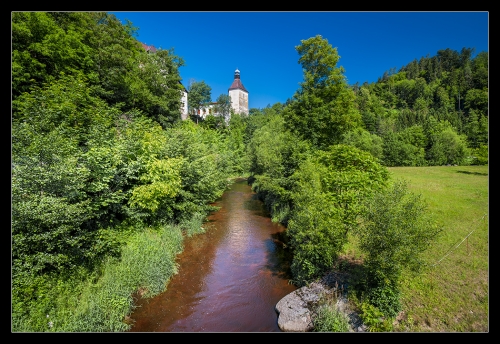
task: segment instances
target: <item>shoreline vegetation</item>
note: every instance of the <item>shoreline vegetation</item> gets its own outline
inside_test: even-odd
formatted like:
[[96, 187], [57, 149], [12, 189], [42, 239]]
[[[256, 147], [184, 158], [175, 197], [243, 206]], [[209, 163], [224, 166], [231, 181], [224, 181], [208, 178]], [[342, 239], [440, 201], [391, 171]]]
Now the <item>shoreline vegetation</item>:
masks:
[[[488, 225], [489, 93], [488, 52], [465, 47], [460, 51], [445, 49], [385, 72], [377, 82], [350, 85], [338, 63], [341, 53], [320, 35], [300, 40], [295, 47], [304, 78], [288, 101], [223, 116], [208, 115], [204, 120], [182, 114], [185, 104], [192, 115], [198, 112], [200, 104], [184, 103], [182, 79], [179, 70], [185, 62], [172, 48], [147, 51], [137, 37], [137, 28], [106, 12], [12, 12], [11, 231], [11, 332], [120, 332], [129, 328], [126, 319], [134, 307], [134, 296], [159, 294], [177, 270], [175, 258], [182, 249], [182, 237], [203, 233], [203, 219], [216, 208], [210, 205], [224, 193], [232, 176], [245, 176], [274, 221], [287, 227], [283, 242], [291, 254], [290, 270], [294, 286], [303, 286], [333, 270], [361, 275], [351, 286], [350, 301], [355, 302], [363, 321], [374, 332], [487, 332], [489, 309], [489, 240]], [[335, 332], [343, 322], [330, 321], [329, 312], [322, 312], [326, 319], [321, 329]], [[206, 87], [198, 99], [212, 99]], [[196, 99], [196, 87], [189, 94]]]
[[[389, 168], [393, 179], [403, 178], [409, 181], [410, 188], [413, 192], [421, 194], [427, 199], [437, 221], [443, 224], [444, 231], [424, 257], [426, 267], [420, 275], [414, 275], [409, 271], [405, 271], [401, 283], [403, 309], [395, 318], [387, 319], [377, 311], [364, 308], [356, 297], [349, 292], [333, 297], [331, 292], [313, 305], [311, 309], [314, 327], [312, 331], [331, 331], [336, 328], [338, 332], [357, 331], [359, 315], [365, 331], [379, 332], [489, 332], [489, 271], [488, 166], [434, 166], [432, 167], [397, 167]], [[332, 283], [321, 282], [330, 275], [344, 275], [338, 285], [357, 284], [362, 266], [362, 260], [355, 246], [348, 245], [339, 260], [339, 264], [315, 283], [322, 283], [331, 288]], [[346, 323], [349, 313], [351, 318], [350, 331]]]
[[[404, 178], [410, 180], [410, 188], [428, 197], [439, 220], [445, 223], [445, 232], [426, 255], [429, 266], [426, 272], [416, 277], [408, 273], [402, 281], [403, 310], [386, 330], [390, 332], [489, 332], [488, 283], [488, 166], [443, 166], [439, 167], [419, 167], [389, 168], [394, 178]], [[102, 268], [102, 274], [96, 281], [82, 273], [54, 284], [54, 288], [48, 291], [55, 299], [55, 306], [46, 319], [49, 332], [56, 324], [61, 332], [92, 332], [127, 331], [134, 302], [133, 296], [147, 298], [161, 293], [168, 281], [177, 271], [175, 256], [182, 251], [182, 231], [179, 225], [146, 229], [131, 236], [121, 259], [110, 259]], [[335, 310], [335, 304], [330, 296], [318, 303], [331, 306], [322, 309], [315, 325], [318, 330], [326, 328], [324, 322], [342, 324], [339, 331], [346, 328], [343, 320], [327, 318], [341, 316]], [[354, 247], [348, 246], [341, 261], [334, 271], [353, 272], [361, 262]], [[203, 219], [199, 217], [184, 225], [191, 227], [190, 235], [203, 235], [202, 227]], [[372, 325], [371, 330], [383, 329], [381, 320], [370, 318], [366, 311], [364, 322]], [[355, 299], [348, 297], [350, 309], [360, 312]], [[463, 242], [470, 230], [475, 231]], [[140, 279], [142, 287], [135, 289]], [[160, 272], [159, 266], [165, 267]]]

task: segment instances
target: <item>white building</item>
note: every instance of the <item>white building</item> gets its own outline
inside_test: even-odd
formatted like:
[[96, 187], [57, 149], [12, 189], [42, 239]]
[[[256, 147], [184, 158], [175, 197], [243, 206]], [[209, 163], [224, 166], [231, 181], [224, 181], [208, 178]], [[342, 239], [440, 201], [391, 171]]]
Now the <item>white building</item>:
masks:
[[235, 113], [246, 114], [247, 116], [249, 112], [248, 103], [248, 96], [249, 92], [245, 88], [240, 79], [240, 70], [236, 69], [233, 82], [228, 90], [231, 100], [231, 104], [233, 109]]
[[[249, 111], [248, 104], [248, 92], [242, 83], [240, 77], [240, 72], [237, 68], [235, 71], [233, 83], [231, 85], [228, 90], [228, 94], [230, 98], [232, 110], [236, 113], [248, 115]], [[215, 111], [216, 102], [212, 102], [198, 110], [198, 114], [201, 118], [205, 119], [209, 114], [218, 115]]]
[[[232, 110], [236, 113], [248, 115], [249, 111], [248, 104], [248, 91], [244, 86], [240, 78], [240, 71], [236, 68], [234, 75], [234, 79], [228, 90], [229, 98], [230, 96]], [[181, 93], [181, 119], [184, 120], [188, 119], [189, 115], [188, 110], [188, 90], [183, 86]], [[214, 110], [214, 108], [217, 103], [213, 102], [198, 110], [198, 115], [204, 119], [210, 114], [217, 115]], [[149, 53], [154, 53], [158, 50], [154, 46], [141, 43], [143, 48]], [[181, 85], [183, 84], [179, 81]]]
[[[188, 119], [188, 92], [184, 86], [183, 87], [181, 99], [181, 119], [184, 120]], [[179, 82], [181, 85], [183, 84], [179, 81]]]
[[198, 114], [201, 118], [205, 119], [208, 115], [218, 115], [215, 111], [215, 105], [218, 103], [214, 102], [212, 102], [199, 109], [198, 110]]

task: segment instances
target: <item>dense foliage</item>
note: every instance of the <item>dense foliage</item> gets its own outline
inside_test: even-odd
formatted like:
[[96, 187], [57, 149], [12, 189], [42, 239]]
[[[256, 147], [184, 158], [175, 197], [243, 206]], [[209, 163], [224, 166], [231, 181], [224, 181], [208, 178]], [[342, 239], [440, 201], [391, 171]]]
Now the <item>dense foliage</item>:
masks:
[[474, 48], [464, 48], [459, 52], [449, 49], [439, 50], [436, 56], [416, 59], [397, 71], [393, 69], [386, 73], [375, 83], [351, 86], [356, 94], [356, 103], [363, 119], [364, 127], [368, 132], [381, 138], [383, 150], [382, 163], [387, 166], [418, 166], [486, 164], [488, 160], [488, 52], [480, 52], [473, 58]]
[[194, 80], [190, 82], [188, 89], [188, 102], [190, 117], [193, 120], [197, 122], [202, 118], [200, 115], [200, 109], [201, 109], [211, 103], [212, 96], [211, 95], [211, 87], [203, 81], [198, 82]]
[[398, 284], [403, 270], [407, 268], [416, 271], [422, 270], [425, 265], [420, 258], [422, 253], [430, 246], [441, 230], [433, 221], [428, 211], [426, 202], [418, 195], [412, 194], [404, 181], [396, 181], [391, 187], [368, 198], [362, 214], [363, 222], [356, 230], [358, 235], [360, 248], [366, 253], [364, 261], [366, 272], [364, 289], [368, 300], [385, 314], [391, 317], [395, 317], [401, 309]]
[[[419, 255], [439, 232], [427, 222], [424, 204], [399, 184], [392, 187], [386, 167], [455, 164], [488, 164], [488, 55], [484, 51], [472, 58], [472, 49], [438, 51], [437, 56], [413, 61], [398, 72], [386, 73], [377, 83], [349, 86], [338, 63], [338, 51], [320, 36], [309, 38], [296, 47], [305, 78], [291, 100], [261, 109], [250, 109], [248, 116], [232, 113], [229, 96], [220, 94], [216, 111], [224, 115], [180, 121], [181, 86], [179, 70], [184, 61], [170, 49], [147, 53], [135, 37], [136, 29], [129, 23], [123, 25], [112, 15], [101, 12], [12, 12], [12, 305], [13, 331], [121, 331], [128, 328], [122, 320], [132, 308], [130, 294], [142, 290], [148, 295], [161, 291], [169, 277], [176, 272], [175, 256], [182, 248], [182, 236], [200, 232], [202, 219], [215, 208], [209, 205], [224, 193], [231, 177], [245, 175], [275, 220], [287, 225], [287, 246], [293, 253], [291, 267], [295, 284], [303, 285], [332, 268], [352, 234], [366, 254], [367, 278], [365, 299], [391, 317], [399, 308], [397, 282], [402, 269], [417, 266]], [[190, 85], [190, 111], [195, 112], [210, 101], [210, 86], [201, 82]], [[131, 277], [125, 284], [114, 284], [117, 275]], [[47, 321], [49, 314], [58, 316], [59, 322]]]
[[74, 77], [85, 76], [95, 95], [104, 100], [111, 106], [119, 105], [123, 113], [139, 107], [164, 127], [168, 127], [180, 119], [180, 105], [181, 99], [177, 96], [182, 88], [178, 68], [183, 65], [183, 60], [174, 54], [174, 50], [160, 50], [154, 54], [147, 53], [135, 37], [136, 29], [129, 23], [125, 26], [114, 16], [104, 12], [12, 12], [12, 86], [14, 117], [17, 112], [16, 98], [24, 92], [30, 92], [34, 86], [40, 86], [59, 79], [62, 73]]
[[343, 67], [337, 67], [337, 63], [340, 57], [337, 53], [337, 49], [332, 47], [327, 40], [318, 35], [303, 41], [296, 48], [300, 56], [299, 60], [304, 72], [304, 80], [283, 114], [288, 128], [302, 138], [310, 142], [316, 147], [322, 149], [334, 144], [339, 143], [343, 133], [350, 130], [361, 126], [361, 116], [354, 103], [355, 93], [349, 88], [344, 75]]
[[[43, 331], [47, 325], [41, 319], [54, 310], [56, 300], [47, 291], [56, 279], [72, 286], [66, 276], [85, 276], [81, 269], [98, 278], [104, 263], [113, 257], [120, 259], [129, 243], [130, 232], [143, 232], [146, 228], [175, 225], [189, 233], [200, 231], [199, 219], [214, 209], [209, 204], [222, 195], [230, 177], [242, 173], [244, 166], [242, 152], [244, 128], [234, 120], [234, 130], [212, 130], [188, 121], [180, 122], [180, 78], [178, 70], [182, 60], [170, 50], [159, 50], [155, 53], [147, 53], [133, 36], [134, 29], [129, 25], [122, 25], [114, 16], [103, 13], [75, 13], [28, 12], [13, 13], [12, 160], [12, 295], [14, 330]], [[164, 271], [160, 277], [165, 281], [169, 275]], [[65, 331], [64, 326], [51, 329]], [[135, 288], [146, 287], [138, 283]]]
[[[429, 216], [424, 201], [400, 184], [392, 186], [386, 166], [466, 165], [487, 163], [488, 140], [487, 109], [487, 54], [482, 53], [473, 59], [463, 49], [461, 62], [449, 65], [442, 50], [433, 61], [443, 68], [426, 72], [426, 59], [421, 59], [422, 68], [418, 74], [407, 73], [411, 65], [403, 67], [399, 73], [386, 74], [377, 83], [347, 86], [340, 67], [335, 67], [340, 56], [320, 35], [301, 42], [297, 49], [304, 72], [304, 80], [291, 100], [259, 111], [250, 111], [252, 136], [247, 146], [253, 188], [265, 203], [273, 219], [287, 225], [287, 242], [293, 254], [291, 269], [295, 284], [303, 285], [327, 272], [335, 265], [350, 237], [355, 240], [366, 257], [365, 284], [358, 286], [363, 309], [393, 318], [400, 309], [399, 277], [402, 270], [417, 267], [420, 257], [440, 232]], [[460, 81], [463, 74], [470, 83]], [[459, 93], [466, 96], [454, 100]], [[433, 77], [423, 78], [432, 71]]]

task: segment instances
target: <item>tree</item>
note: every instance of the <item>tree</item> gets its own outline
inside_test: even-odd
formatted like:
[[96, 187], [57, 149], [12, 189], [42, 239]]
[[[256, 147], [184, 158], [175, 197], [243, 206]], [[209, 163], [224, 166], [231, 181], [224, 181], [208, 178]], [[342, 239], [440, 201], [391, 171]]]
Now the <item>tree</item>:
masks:
[[465, 100], [465, 110], [469, 113], [473, 110], [475, 110], [483, 116], [488, 116], [489, 99], [488, 98], [488, 89], [486, 88], [482, 90], [478, 89], [471, 89], [466, 93]]
[[432, 139], [433, 144], [428, 153], [428, 159], [432, 165], [442, 165], [453, 164], [460, 165], [464, 163], [466, 158], [470, 152], [466, 142], [466, 136], [458, 134], [454, 129], [450, 127], [434, 135]]
[[478, 148], [482, 145], [488, 145], [488, 118], [477, 111], [472, 109], [469, 114], [468, 121], [465, 127], [465, 131], [467, 134], [469, 144], [471, 148]]
[[408, 268], [414, 271], [418, 271], [424, 266], [421, 255], [433, 242], [442, 229], [436, 224], [428, 210], [428, 205], [421, 196], [410, 192], [405, 181], [396, 181], [392, 186], [380, 192], [374, 194], [365, 201], [361, 217], [362, 221], [356, 232], [360, 247], [366, 254], [364, 262], [367, 269], [366, 284], [367, 299], [385, 314], [394, 317], [400, 310], [399, 282], [403, 269]]
[[176, 122], [181, 120], [181, 92], [183, 88], [180, 82], [181, 78], [179, 73], [178, 68], [183, 65], [183, 60], [174, 54], [173, 49], [166, 50], [158, 49], [155, 53], [141, 52], [136, 60], [136, 63], [125, 79], [127, 82], [129, 90], [129, 100], [128, 105], [124, 108], [125, 112], [137, 107], [144, 110], [147, 116], [152, 118], [164, 128], [170, 127]]
[[66, 76], [47, 84], [45, 88], [38, 88], [17, 98], [19, 105], [19, 115], [13, 116], [12, 131], [12, 196], [13, 274], [29, 271], [33, 274], [55, 270], [59, 271], [78, 265], [87, 264], [107, 250], [106, 245], [98, 247], [93, 246], [99, 228], [104, 228], [119, 211], [124, 195], [119, 184], [118, 168], [121, 164], [121, 157], [114, 147], [112, 140], [115, 136], [114, 125], [116, 118], [116, 109], [112, 109], [101, 99], [92, 96], [89, 88], [84, 79]]
[[139, 63], [137, 60], [138, 56], [144, 51], [140, 43], [134, 36], [136, 32], [137, 28], [133, 27], [129, 21], [125, 26], [114, 15], [103, 12], [83, 12], [82, 15], [90, 17], [88, 27], [82, 27], [81, 29], [84, 33], [84, 41], [92, 50], [91, 56], [93, 63], [93, 67], [94, 83], [102, 88], [99, 96], [107, 101], [110, 106], [121, 102], [125, 104], [124, 111], [129, 111], [133, 106], [133, 100], [130, 94], [130, 86], [128, 76], [139, 67]]
[[89, 73], [94, 65], [91, 56], [91, 48], [85, 44], [83, 35], [75, 26], [66, 30], [62, 29], [50, 14], [46, 12], [12, 12], [12, 91], [14, 99], [24, 92], [28, 92], [31, 87], [41, 85], [58, 77], [60, 73], [71, 74], [84, 72]]
[[286, 224], [291, 206], [291, 197], [293, 180], [290, 178], [298, 167], [299, 164], [309, 152], [309, 145], [306, 141], [300, 140], [297, 136], [286, 130], [282, 116], [269, 114], [257, 117], [251, 126], [255, 128], [252, 132], [250, 141], [247, 145], [247, 151], [249, 162], [249, 170], [254, 180], [252, 187], [259, 195], [270, 213], [274, 221]]
[[226, 123], [228, 123], [232, 112], [231, 99], [229, 95], [225, 94], [221, 94], [216, 100], [215, 109], [214, 109], [217, 114], [223, 117]]
[[211, 102], [211, 87], [203, 81], [198, 82], [192, 81], [188, 87], [188, 101], [189, 111], [191, 115], [198, 116], [197, 111], [199, 110], [207, 104]]
[[287, 235], [290, 239], [289, 244], [293, 251], [293, 259], [291, 268], [295, 280], [298, 284], [302, 284], [320, 275], [329, 269], [335, 262], [348, 239], [348, 233], [357, 227], [357, 218], [362, 210], [362, 199], [386, 187], [389, 176], [389, 172], [369, 153], [349, 145], [331, 145], [326, 151], [317, 150], [311, 158], [304, 160], [291, 178], [294, 183], [291, 194], [293, 202], [293, 210], [287, 228]]
[[454, 69], [459, 67], [460, 63], [460, 56], [458, 52], [453, 50], [449, 48], [448, 48], [444, 50], [438, 50], [437, 55], [438, 60], [441, 67], [442, 71], [450, 72]]
[[353, 90], [349, 87], [343, 74], [344, 70], [342, 66], [337, 67], [337, 63], [340, 57], [337, 52], [322, 36], [318, 35], [305, 40], [301, 40], [301, 45], [295, 47], [300, 57], [298, 62], [302, 65], [304, 78], [300, 88], [295, 94], [292, 101], [283, 112], [287, 126], [292, 132], [309, 141], [318, 148], [324, 148], [341, 141], [343, 133], [363, 124], [361, 116], [354, 104], [355, 96]]
[[417, 126], [407, 128], [399, 132], [389, 132], [384, 135], [383, 140], [383, 162], [385, 166], [425, 166], [425, 137], [422, 130]]
[[219, 116], [216, 116], [210, 112], [201, 123], [201, 126], [205, 128], [209, 128], [215, 130], [221, 130], [227, 127], [223, 117]]
[[477, 89], [483, 89], [488, 87], [488, 52], [483, 51], [483, 52], [478, 53], [476, 57], [472, 61], [473, 87]]
[[366, 130], [361, 128], [357, 128], [344, 134], [343, 139], [343, 143], [371, 153], [375, 158], [381, 159], [383, 156], [383, 148], [382, 146], [383, 142], [381, 137], [375, 134], [372, 134]]

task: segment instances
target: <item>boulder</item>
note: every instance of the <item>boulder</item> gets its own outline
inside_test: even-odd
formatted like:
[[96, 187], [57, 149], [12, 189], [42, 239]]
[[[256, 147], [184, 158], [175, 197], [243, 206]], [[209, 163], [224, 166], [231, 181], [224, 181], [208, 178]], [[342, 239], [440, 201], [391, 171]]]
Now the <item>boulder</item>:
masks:
[[322, 294], [332, 292], [326, 286], [318, 282], [314, 282], [308, 286], [301, 287], [287, 295], [278, 302], [275, 307], [278, 314], [278, 325], [281, 330], [285, 332], [307, 332], [313, 330], [312, 315], [311, 316], [312, 311], [319, 301]]
[[350, 332], [367, 332], [367, 327], [362, 322], [358, 314], [352, 310], [345, 295], [347, 292], [347, 287], [346, 276], [342, 274], [332, 272], [323, 277], [321, 280], [302, 287], [290, 293], [284, 297], [276, 304], [275, 309], [278, 314], [278, 326], [284, 332], [308, 332], [313, 330], [314, 311], [323, 297], [333, 292], [337, 298], [336, 307], [349, 317], [349, 322], [351, 326]]

